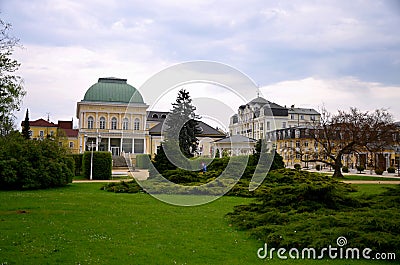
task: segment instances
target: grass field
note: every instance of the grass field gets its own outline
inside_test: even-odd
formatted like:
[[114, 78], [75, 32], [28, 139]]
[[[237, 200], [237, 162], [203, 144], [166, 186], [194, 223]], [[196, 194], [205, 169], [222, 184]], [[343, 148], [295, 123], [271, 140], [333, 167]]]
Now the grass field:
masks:
[[[102, 191], [98, 182], [88, 184], [72, 184], [67, 187], [57, 189], [19, 192], [15, 191], [0, 191], [0, 264], [294, 264], [389, 264], [382, 262], [359, 260], [322, 260], [318, 261], [308, 260], [259, 260], [255, 253], [263, 244], [242, 231], [237, 231], [224, 216], [236, 205], [247, 203], [252, 199], [232, 197], [224, 197], [212, 203], [195, 207], [181, 207], [168, 205], [157, 200], [146, 194], [118, 194]], [[362, 192], [373, 193], [383, 191], [382, 185], [359, 185]]]
[[346, 180], [366, 180], [383, 181], [400, 181], [400, 178], [389, 177], [367, 176], [361, 174], [359, 175], [345, 175], [343, 179]]

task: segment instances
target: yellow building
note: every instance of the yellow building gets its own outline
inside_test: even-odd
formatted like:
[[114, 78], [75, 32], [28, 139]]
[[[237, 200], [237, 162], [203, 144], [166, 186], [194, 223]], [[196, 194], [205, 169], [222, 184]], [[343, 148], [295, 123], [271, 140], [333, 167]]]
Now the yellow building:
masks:
[[128, 154], [132, 155], [146, 153], [146, 139], [148, 135], [146, 128], [146, 111], [148, 107], [144, 102], [142, 96], [137, 89], [127, 83], [127, 79], [111, 78], [99, 78], [98, 82], [91, 86], [86, 92], [82, 101], [78, 102], [76, 115], [79, 120], [79, 148], [80, 152], [88, 150], [110, 151], [112, 155], [117, 156]]
[[[119, 159], [115, 156], [123, 156], [130, 159], [134, 165], [137, 154], [149, 154], [153, 155], [157, 152], [157, 148], [163, 140], [161, 133], [161, 127], [169, 112], [153, 111], [147, 111], [148, 105], [144, 103], [143, 97], [137, 89], [127, 83], [126, 79], [112, 78], [99, 78], [97, 83], [91, 86], [86, 92], [82, 100], [77, 103], [77, 108], [76, 115], [79, 120], [79, 129], [78, 140], [79, 152], [92, 150], [107, 151], [111, 152], [117, 162]], [[204, 123], [200, 123], [199, 128], [202, 133], [198, 134], [199, 146], [198, 155], [211, 156], [212, 149], [211, 146], [213, 140], [223, 138], [225, 134]]]
[[[327, 161], [329, 157], [318, 157], [321, 156], [322, 145], [313, 139], [313, 138], [310, 134], [311, 126], [298, 126], [274, 131], [267, 134], [267, 139], [274, 143], [276, 150], [283, 158], [285, 165], [292, 168], [296, 164], [300, 164], [302, 167], [313, 168], [317, 165], [326, 166], [321, 162], [310, 162], [308, 161], [317, 158]], [[361, 150], [356, 153], [344, 154], [342, 158], [342, 165], [354, 170], [357, 166], [362, 165], [366, 170], [370, 170], [378, 168], [385, 170], [389, 167], [398, 167], [398, 160], [394, 146], [389, 146], [386, 148], [378, 152], [371, 152], [367, 150]], [[333, 143], [332, 148], [336, 147]]]
[[71, 153], [79, 153], [78, 133], [78, 129], [73, 129], [73, 121], [58, 121], [58, 125], [52, 122], [41, 119], [29, 122], [30, 130], [29, 129], [30, 136], [32, 140], [42, 140], [46, 138], [57, 139], [59, 142], [59, 144], [69, 149]]

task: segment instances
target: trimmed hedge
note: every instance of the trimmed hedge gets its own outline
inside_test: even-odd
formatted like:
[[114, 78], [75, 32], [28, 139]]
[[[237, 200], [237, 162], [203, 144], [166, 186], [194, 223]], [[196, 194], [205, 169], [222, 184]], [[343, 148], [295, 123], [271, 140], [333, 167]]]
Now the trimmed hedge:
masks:
[[83, 154], [73, 154], [69, 156], [71, 156], [75, 163], [75, 175], [78, 176], [82, 174], [83, 172]]
[[[93, 154], [93, 179], [100, 180], [106, 180], [111, 179], [112, 173], [112, 157], [110, 152], [104, 152], [94, 151]], [[84, 177], [88, 179], [90, 179], [91, 157], [91, 153], [90, 151], [86, 151], [83, 155], [83, 169]]]
[[349, 170], [347, 166], [343, 166], [342, 169], [343, 174], [344, 173], [348, 173], [349, 171]]
[[396, 173], [396, 168], [392, 167], [389, 167], [387, 170], [388, 173]]
[[136, 155], [136, 163], [135, 167], [141, 169], [149, 169], [149, 163], [151, 163], [151, 156], [146, 154], [140, 154]]

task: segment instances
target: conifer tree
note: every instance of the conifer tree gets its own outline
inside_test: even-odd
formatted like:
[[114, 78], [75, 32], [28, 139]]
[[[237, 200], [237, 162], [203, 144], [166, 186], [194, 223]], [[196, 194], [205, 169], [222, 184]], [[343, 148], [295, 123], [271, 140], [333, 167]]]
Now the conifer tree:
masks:
[[30, 132], [29, 116], [29, 111], [27, 108], [26, 113], [25, 120], [24, 120], [22, 128], [22, 134], [25, 139], [29, 140], [30, 138], [30, 134], [29, 130]]
[[173, 107], [166, 121], [167, 129], [165, 130], [165, 134], [166, 138], [165, 143], [168, 148], [176, 148], [179, 146], [180, 150], [184, 156], [188, 158], [193, 157], [197, 149], [198, 145], [198, 141], [196, 137], [196, 134], [200, 133], [197, 119], [200, 117], [195, 114], [196, 107], [191, 104], [192, 100], [189, 94], [185, 89], [181, 89], [178, 93], [178, 95], [175, 103], [172, 103]]

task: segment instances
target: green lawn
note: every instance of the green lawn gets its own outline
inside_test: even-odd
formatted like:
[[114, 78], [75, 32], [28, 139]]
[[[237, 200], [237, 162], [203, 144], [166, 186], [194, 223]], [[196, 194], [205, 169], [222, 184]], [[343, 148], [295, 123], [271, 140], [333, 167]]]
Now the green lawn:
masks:
[[344, 180], [366, 180], [383, 181], [400, 181], [400, 178], [396, 178], [390, 177], [392, 178], [387, 177], [383, 177], [375, 176], [377, 177], [371, 176], [367, 176], [360, 174], [358, 175], [346, 175], [344, 176]]
[[[323, 261], [297, 260], [259, 260], [255, 253], [263, 244], [242, 231], [238, 231], [230, 225], [225, 215], [236, 205], [252, 201], [250, 199], [231, 197], [225, 197], [206, 205], [194, 207], [184, 207], [172, 206], [161, 202], [146, 194], [117, 194], [99, 190], [101, 183], [72, 184], [65, 188], [34, 191], [0, 191], [0, 264], [293, 264], [387, 264], [374, 261], [330, 260]], [[376, 188], [370, 187], [366, 192], [376, 192]], [[363, 191], [364, 186], [359, 185]]]

